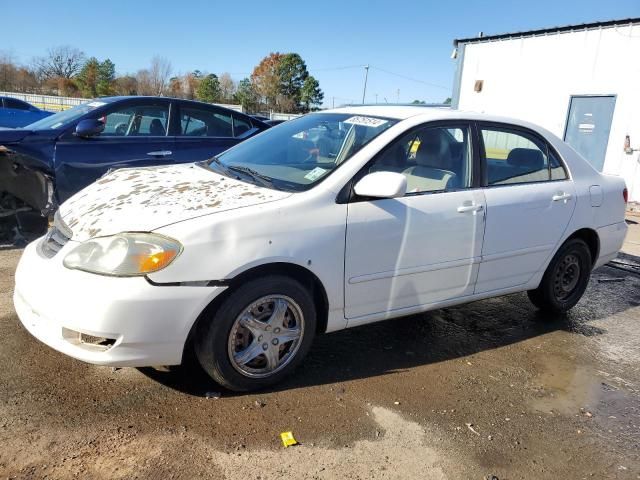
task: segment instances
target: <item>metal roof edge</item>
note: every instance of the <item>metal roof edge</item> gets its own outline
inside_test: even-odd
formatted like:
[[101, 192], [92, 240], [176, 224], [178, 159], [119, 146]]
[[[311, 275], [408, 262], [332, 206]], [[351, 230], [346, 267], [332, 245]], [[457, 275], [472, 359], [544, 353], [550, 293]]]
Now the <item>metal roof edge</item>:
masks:
[[640, 17], [603, 21], [579, 24], [532, 30], [476, 37], [459, 39], [454, 39], [453, 43], [456, 48], [461, 43], [475, 43], [487, 41], [515, 38], [536, 36], [551, 33], [559, 33], [610, 27], [640, 24]]

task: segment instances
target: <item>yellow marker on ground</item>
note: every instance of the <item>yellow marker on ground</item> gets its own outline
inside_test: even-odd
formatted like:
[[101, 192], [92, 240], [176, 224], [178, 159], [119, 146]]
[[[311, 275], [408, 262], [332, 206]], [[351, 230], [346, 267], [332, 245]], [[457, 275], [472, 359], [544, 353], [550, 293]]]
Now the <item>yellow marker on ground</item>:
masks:
[[283, 444], [285, 448], [290, 446], [295, 445], [298, 443], [293, 436], [292, 432], [290, 431], [288, 432], [284, 432], [280, 434]]

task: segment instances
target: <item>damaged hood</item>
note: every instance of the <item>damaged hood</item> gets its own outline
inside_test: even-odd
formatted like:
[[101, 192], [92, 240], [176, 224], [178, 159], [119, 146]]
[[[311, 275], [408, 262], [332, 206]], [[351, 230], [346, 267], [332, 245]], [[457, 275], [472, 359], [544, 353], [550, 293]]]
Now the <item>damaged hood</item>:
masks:
[[93, 237], [110, 235], [128, 231], [151, 231], [170, 224], [209, 214], [268, 202], [288, 197], [290, 193], [265, 188], [223, 176], [194, 164], [121, 169], [110, 172], [94, 183], [77, 193], [61, 205], [59, 212], [61, 219], [73, 233], [72, 238], [78, 241], [83, 241]]

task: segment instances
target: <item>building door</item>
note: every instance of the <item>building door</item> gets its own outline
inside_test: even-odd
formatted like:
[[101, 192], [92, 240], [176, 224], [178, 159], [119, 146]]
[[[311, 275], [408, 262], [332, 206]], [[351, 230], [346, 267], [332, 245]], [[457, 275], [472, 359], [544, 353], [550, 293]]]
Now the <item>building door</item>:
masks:
[[614, 95], [608, 96], [571, 96], [565, 132], [564, 140], [587, 160], [597, 171], [602, 171], [605, 159], [616, 98]]

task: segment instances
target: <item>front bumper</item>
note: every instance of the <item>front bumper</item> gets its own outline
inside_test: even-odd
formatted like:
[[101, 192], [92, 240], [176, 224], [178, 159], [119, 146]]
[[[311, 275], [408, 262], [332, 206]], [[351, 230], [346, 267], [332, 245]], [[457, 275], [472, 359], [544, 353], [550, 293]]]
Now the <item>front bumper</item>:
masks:
[[[18, 265], [15, 277], [14, 306], [19, 318], [26, 329], [39, 340], [62, 353], [86, 362], [99, 365], [137, 367], [159, 365], [173, 365], [181, 363], [184, 346], [191, 328], [201, 312], [226, 287], [174, 286], [153, 286], [142, 277], [122, 278], [103, 276], [68, 269], [62, 265], [63, 257], [78, 243], [70, 242], [51, 259], [43, 257], [36, 249], [39, 239], [27, 246]], [[104, 337], [115, 340], [108, 348], [82, 343], [68, 333], [75, 332], [96, 337]]]

